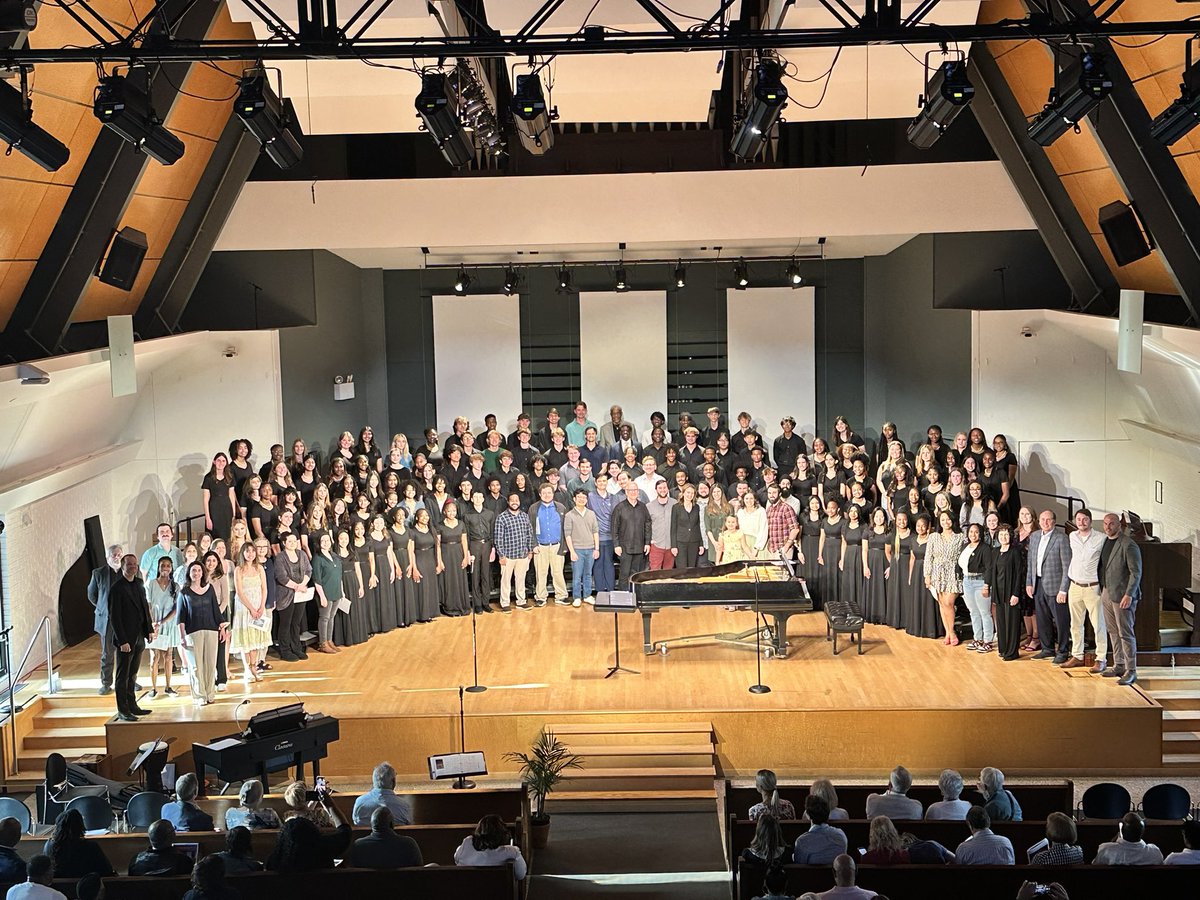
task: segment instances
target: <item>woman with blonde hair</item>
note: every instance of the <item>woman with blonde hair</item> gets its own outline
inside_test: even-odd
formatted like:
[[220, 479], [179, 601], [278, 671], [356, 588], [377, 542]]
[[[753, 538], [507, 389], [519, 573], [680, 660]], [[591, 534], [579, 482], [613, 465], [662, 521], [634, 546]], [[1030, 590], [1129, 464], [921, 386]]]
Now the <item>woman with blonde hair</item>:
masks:
[[900, 466], [907, 466], [907, 462], [904, 457], [903, 446], [898, 440], [892, 440], [887, 445], [886, 455], [876, 469], [876, 484], [880, 497], [887, 497], [890, 491], [894, 472]]
[[233, 626], [229, 643], [231, 653], [241, 655], [243, 663], [243, 681], [261, 681], [257, 668], [271, 642], [271, 613], [266, 607], [267, 586], [265, 569], [258, 562], [256, 549], [253, 543], [242, 544], [234, 571], [234, 584], [236, 603], [234, 607]]
[[348, 470], [350, 470], [357, 454], [355, 452], [354, 447], [355, 439], [351, 432], [347, 431], [343, 431], [339, 436], [336, 449], [333, 454], [333, 459], [341, 459]]
[[769, 812], [765, 812], [757, 817], [755, 836], [750, 846], [742, 851], [741, 858], [748, 862], [764, 863], [771, 867], [789, 864], [792, 859], [792, 848], [784, 841], [778, 818]]
[[752, 549], [745, 534], [740, 530], [737, 514], [732, 511], [725, 519], [725, 524], [717, 541], [717, 565], [740, 561], [753, 558]]
[[400, 451], [400, 461], [403, 466], [410, 468], [413, 460], [407, 436], [403, 433], [396, 433], [391, 440], [390, 448]]
[[248, 527], [245, 520], [239, 519], [232, 524], [229, 546], [229, 559], [235, 561], [239, 559], [242, 546], [247, 543], [252, 542]]
[[872, 865], [889, 865], [909, 863], [909, 856], [891, 819], [885, 816], [876, 816], [870, 821], [867, 853], [862, 856], [862, 863]]
[[792, 820], [796, 818], [794, 805], [789, 801], [779, 797], [778, 787], [776, 774], [771, 769], [760, 769], [756, 775], [755, 785], [761, 796], [761, 801], [750, 808], [748, 815], [749, 820], [756, 820], [764, 813], [770, 813], [780, 820]]
[[[826, 801], [830, 810], [829, 821], [848, 820], [849, 816], [846, 810], [838, 806], [838, 796], [832, 781], [826, 778], [822, 778], [814, 781], [810, 787], [809, 793]], [[802, 817], [804, 821], [808, 821], [807, 812]]]
[[958, 529], [957, 520], [950, 512], [942, 512], [938, 519], [938, 528], [927, 541], [923, 575], [926, 587], [937, 596], [946, 636], [943, 642], [955, 647], [959, 642], [954, 629], [955, 603], [963, 588], [962, 578], [957, 569], [958, 560], [967, 539]]
[[704, 511], [704, 526], [708, 536], [708, 544], [714, 554], [711, 562], [716, 563], [716, 550], [718, 546], [719, 537], [724, 528], [726, 517], [734, 513], [726, 497], [725, 489], [718, 484], [714, 484], [711, 489], [709, 499]]

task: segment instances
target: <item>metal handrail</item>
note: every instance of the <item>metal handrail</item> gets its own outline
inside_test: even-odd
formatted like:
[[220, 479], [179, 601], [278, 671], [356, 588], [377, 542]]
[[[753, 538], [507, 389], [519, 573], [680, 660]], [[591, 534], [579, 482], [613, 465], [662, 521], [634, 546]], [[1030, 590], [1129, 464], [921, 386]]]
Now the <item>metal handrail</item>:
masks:
[[[9, 707], [5, 716], [0, 721], [0, 726], [6, 721], [11, 721], [10, 731], [11, 743], [11, 762], [13, 775], [19, 774], [19, 763], [16, 738], [15, 717], [16, 713], [15, 698], [15, 687], [25, 673], [25, 666], [40, 633], [45, 627], [47, 682], [46, 694], [52, 695], [57, 692], [54, 682], [53, 642], [50, 630], [50, 615], [45, 615], [39, 622], [19, 665], [15, 668], [9, 667], [8, 693]], [[8, 655], [10, 643], [8, 635], [11, 631], [11, 625], [4, 633], [4, 652]]]
[[1068, 514], [1067, 518], [1068, 522], [1073, 521], [1076, 503], [1083, 509], [1084, 504], [1081, 498], [1068, 495], [1061, 495], [1033, 490], [1025, 487], [1021, 486], [1019, 491], [1023, 494], [1029, 494], [1051, 498], [1066, 501], [1067, 505]]
[[204, 514], [200, 513], [186, 518], [180, 519], [174, 523], [174, 530], [176, 543], [178, 544], [181, 538], [180, 531], [181, 526], [186, 526], [187, 542], [194, 542], [193, 529], [192, 523], [196, 520], [204, 520]]

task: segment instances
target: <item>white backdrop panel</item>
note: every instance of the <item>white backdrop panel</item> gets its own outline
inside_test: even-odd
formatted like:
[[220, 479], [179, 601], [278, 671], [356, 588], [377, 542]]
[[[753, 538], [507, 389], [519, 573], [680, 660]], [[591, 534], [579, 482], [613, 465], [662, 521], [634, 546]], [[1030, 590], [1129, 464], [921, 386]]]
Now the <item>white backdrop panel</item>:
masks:
[[[649, 427], [649, 415], [656, 410], [666, 413], [666, 292], [586, 292], [579, 295], [581, 389], [582, 399], [589, 404], [589, 418], [599, 426], [608, 421], [608, 409], [614, 402], [622, 406], [625, 419], [635, 423], [639, 432]], [[564, 422], [571, 418], [571, 410], [563, 410]]]
[[434, 295], [433, 299], [436, 404], [439, 432], [449, 431], [455, 416], [469, 417], [473, 430], [480, 430], [486, 413], [496, 413], [500, 430], [511, 431], [522, 405], [519, 306], [517, 298], [500, 295], [458, 296]]
[[810, 442], [815, 424], [814, 288], [755, 288], [727, 291], [727, 323], [729, 398], [729, 418], [731, 427], [736, 427], [735, 416], [743, 410], [749, 412], [768, 446], [781, 432], [779, 421], [788, 414], [797, 420], [797, 430]]

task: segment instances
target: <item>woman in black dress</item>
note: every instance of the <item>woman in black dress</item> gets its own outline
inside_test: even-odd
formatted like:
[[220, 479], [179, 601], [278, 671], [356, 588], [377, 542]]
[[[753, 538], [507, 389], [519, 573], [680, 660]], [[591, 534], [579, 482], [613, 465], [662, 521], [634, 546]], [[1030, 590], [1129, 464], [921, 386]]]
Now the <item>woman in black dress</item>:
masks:
[[202, 481], [202, 492], [205, 515], [205, 528], [215, 537], [229, 539], [233, 520], [237, 517], [238, 509], [233, 476], [228, 467], [228, 458], [225, 453], [219, 452], [214, 457], [210, 471]]
[[429, 513], [431, 526], [435, 526], [441, 522], [443, 515], [442, 509], [450, 498], [448, 481], [440, 474], [434, 476], [431, 482], [431, 488], [426, 494], [424, 500], [426, 508]]
[[816, 495], [817, 489], [817, 475], [809, 459], [802, 455], [797, 458], [795, 469], [791, 479], [793, 495], [799, 498], [806, 506], [808, 498]]
[[229, 446], [229, 469], [234, 481], [235, 497], [242, 498], [245, 483], [254, 473], [253, 467], [249, 462], [249, 458], [252, 452], [252, 443], [245, 438], [232, 440]]
[[1001, 660], [1012, 661], [1019, 659], [1021, 626], [1020, 599], [1024, 592], [1024, 572], [1021, 562], [1019, 549], [1013, 544], [1011, 526], [1001, 525], [997, 533], [1000, 549], [994, 553], [987, 580], [996, 615], [996, 637]]
[[353, 550], [351, 532], [342, 528], [337, 532], [335, 554], [342, 563], [343, 595], [350, 600], [349, 612], [339, 612], [334, 618], [334, 643], [339, 646], [350, 646], [366, 642], [370, 636], [368, 610], [365, 602], [364, 571]]
[[996, 434], [993, 438], [994, 465], [1003, 472], [1007, 489], [1004, 495], [1004, 503], [997, 502], [1002, 521], [1016, 525], [1017, 513], [1021, 507], [1019, 491], [1017, 481], [1018, 463], [1015, 455], [1009, 449], [1006, 437], [1002, 434]]
[[355, 453], [368, 458], [371, 468], [380, 473], [383, 467], [383, 454], [374, 438], [374, 433], [371, 426], [364, 426], [360, 431], [359, 438], [355, 448]]
[[799, 518], [801, 530], [800, 545], [800, 562], [804, 579], [813, 602], [814, 609], [822, 609], [822, 596], [820, 584], [820, 568], [818, 562], [820, 555], [821, 529], [823, 518], [820, 499], [811, 493], [807, 498], [807, 508]]
[[373, 511], [371, 507], [370, 499], [366, 493], [360, 493], [354, 498], [353, 511], [350, 516], [351, 524], [362, 522], [369, 530], [371, 520], [373, 517]]
[[[1014, 533], [1014, 543], [1019, 551], [1021, 564], [1021, 581], [1026, 580], [1030, 539], [1037, 527], [1033, 510], [1029, 507], [1020, 507], [1017, 516], [1017, 523]], [[1023, 618], [1027, 640], [1023, 648], [1028, 651], [1036, 652], [1041, 649], [1037, 628], [1037, 621], [1034, 600], [1026, 590], [1020, 593], [1020, 611]]]
[[892, 563], [893, 575], [889, 580], [886, 596], [886, 609], [884, 622], [893, 628], [905, 629], [908, 625], [903, 602], [905, 581], [901, 574], [909, 571], [911, 565], [912, 543], [911, 524], [920, 513], [913, 515], [903, 509], [897, 516], [894, 532], [892, 536]]
[[411, 561], [409, 556], [410, 538], [407, 511], [399, 506], [391, 511], [392, 523], [388, 531], [397, 568], [397, 577], [393, 596], [396, 603], [396, 620], [400, 628], [405, 628], [416, 621], [414, 586], [411, 579]]
[[818, 479], [818, 487], [823, 507], [826, 507], [831, 500], [837, 502], [840, 508], [842, 497], [841, 491], [842, 483], [842, 477], [837, 457], [831, 453], [825, 456], [825, 466]]
[[864, 600], [864, 564], [863, 543], [867, 536], [867, 529], [860, 517], [860, 508], [852, 505], [846, 509], [845, 524], [842, 533], [842, 552], [839, 599], [852, 604], [862, 609]]
[[429, 510], [423, 508], [417, 512], [414, 522], [414, 526], [410, 531], [410, 555], [411, 579], [414, 586], [415, 604], [417, 621], [423, 623], [429, 622], [439, 615], [440, 602], [437, 575], [436, 538], [431, 527]]
[[913, 538], [911, 544], [912, 550], [903, 597], [907, 632], [913, 636], [936, 639], [944, 637], [944, 627], [938, 609], [936, 599], [925, 585], [923, 576], [926, 547], [932, 528], [932, 519], [925, 514], [915, 520]]
[[396, 583], [399, 579], [396, 563], [392, 550], [392, 543], [387, 531], [387, 524], [383, 515], [377, 514], [371, 518], [368, 540], [374, 560], [374, 566], [379, 582], [378, 589], [379, 631], [383, 633], [394, 629], [397, 625], [397, 604], [395, 596]]
[[455, 617], [467, 615], [471, 608], [467, 571], [469, 556], [466, 529], [458, 515], [458, 504], [450, 499], [443, 508], [443, 521], [435, 528], [437, 571], [439, 575], [442, 611], [448, 616]]
[[822, 603], [839, 599], [842, 534], [845, 523], [841, 515], [840, 507], [836, 498], [831, 498], [825, 503], [826, 517], [821, 521], [818, 555], [819, 574], [818, 581]]
[[887, 590], [890, 581], [899, 579], [899, 570], [892, 566], [892, 543], [886, 510], [877, 507], [871, 514], [870, 525], [867, 535], [867, 551], [863, 569], [865, 580], [863, 614], [872, 622], [882, 621], [886, 613]]
[[379, 573], [375, 566], [375, 559], [367, 532], [367, 525], [361, 521], [355, 521], [351, 527], [351, 550], [359, 566], [364, 583], [365, 594], [360, 603], [366, 607], [368, 632], [373, 635], [380, 631], [380, 610]]
[[309, 453], [304, 456], [300, 469], [293, 476], [293, 483], [299, 493], [301, 506], [305, 509], [309, 508], [317, 489], [322, 483], [317, 470], [317, 460], [314, 454]]

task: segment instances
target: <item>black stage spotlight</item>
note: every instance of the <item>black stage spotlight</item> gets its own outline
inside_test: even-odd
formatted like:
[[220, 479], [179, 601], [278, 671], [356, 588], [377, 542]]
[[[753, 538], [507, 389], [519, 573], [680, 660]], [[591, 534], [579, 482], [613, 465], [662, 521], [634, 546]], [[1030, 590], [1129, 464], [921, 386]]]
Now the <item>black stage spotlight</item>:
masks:
[[1107, 74], [1103, 54], [1085, 52], [1062, 72], [1045, 108], [1034, 120], [1028, 129], [1029, 138], [1043, 147], [1048, 147], [1069, 130], [1077, 127], [1078, 122], [1108, 96], [1113, 85]]
[[473, 280], [464, 267], [460, 265], [453, 287], [454, 291], [457, 295], [462, 296], [466, 294]]
[[920, 101], [921, 109], [907, 127], [907, 140], [918, 149], [928, 149], [932, 147], [960, 113], [972, 100], [975, 90], [968, 79], [965, 59], [944, 62], [927, 82], [925, 93]]
[[570, 270], [564, 265], [558, 269], [557, 278], [557, 293], [570, 293], [572, 290], [572, 280]]
[[[39, 126], [33, 123], [31, 105], [23, 88], [19, 89], [0, 80], [0, 139], [12, 149], [16, 149], [32, 161], [47, 171], [55, 172], [69, 161], [70, 153], [68, 148]], [[22, 71], [22, 81], [24, 85], [25, 75]]]
[[290, 169], [299, 164], [303, 157], [303, 149], [296, 137], [288, 128], [295, 123], [288, 115], [285, 104], [271, 87], [264, 72], [247, 74], [239, 82], [239, 94], [235, 102], [235, 112], [248, 132], [258, 140], [267, 156], [281, 169]]
[[0, 0], [0, 33], [16, 33], [33, 31], [37, 26], [38, 20], [37, 3], [33, 0]]
[[152, 158], [164, 165], [172, 165], [184, 155], [185, 145], [179, 138], [162, 126], [150, 107], [149, 98], [123, 76], [113, 75], [103, 79], [95, 91], [93, 113], [103, 124]]
[[1193, 65], [1191, 61], [1191, 46], [1189, 42], [1187, 49], [1187, 64], [1184, 70], [1180, 97], [1173, 101], [1160, 115], [1155, 118], [1151, 126], [1151, 135], [1167, 146], [1171, 146], [1194, 128], [1200, 120], [1200, 65]]
[[744, 258], [740, 258], [735, 265], [734, 270], [734, 275], [735, 287], [740, 290], [744, 289], [749, 285], [748, 268]]
[[674, 282], [676, 288], [684, 288], [686, 284], [686, 269], [681, 260], [679, 262], [674, 272]]
[[518, 271], [511, 264], [505, 268], [503, 290], [505, 294], [510, 296], [516, 292], [519, 285], [520, 277]]
[[774, 125], [788, 98], [787, 88], [782, 81], [782, 68], [776, 60], [764, 57], [756, 64], [752, 77], [752, 85], [744, 101], [742, 122], [733, 139], [730, 149], [732, 154], [740, 159], [751, 159], [758, 155], [766, 139], [767, 134]]
[[803, 282], [803, 277], [799, 266], [794, 258], [787, 267], [785, 272], [788, 282], [792, 288], [796, 288], [802, 286]]
[[548, 108], [538, 74], [532, 73], [525, 75], [516, 75], [516, 86], [511, 103], [515, 127], [522, 146], [531, 154], [542, 155], [552, 148], [554, 141], [553, 129], [551, 124], [556, 114]]
[[461, 167], [473, 160], [475, 155], [472, 141], [464, 129], [457, 110], [457, 102], [450, 90], [446, 74], [439, 71], [422, 74], [422, 88], [415, 101], [417, 111], [424, 124], [425, 128], [434, 139], [443, 156], [452, 166]]
[[617, 292], [624, 292], [628, 290], [627, 269], [623, 266], [616, 268], [615, 277], [615, 287]]

